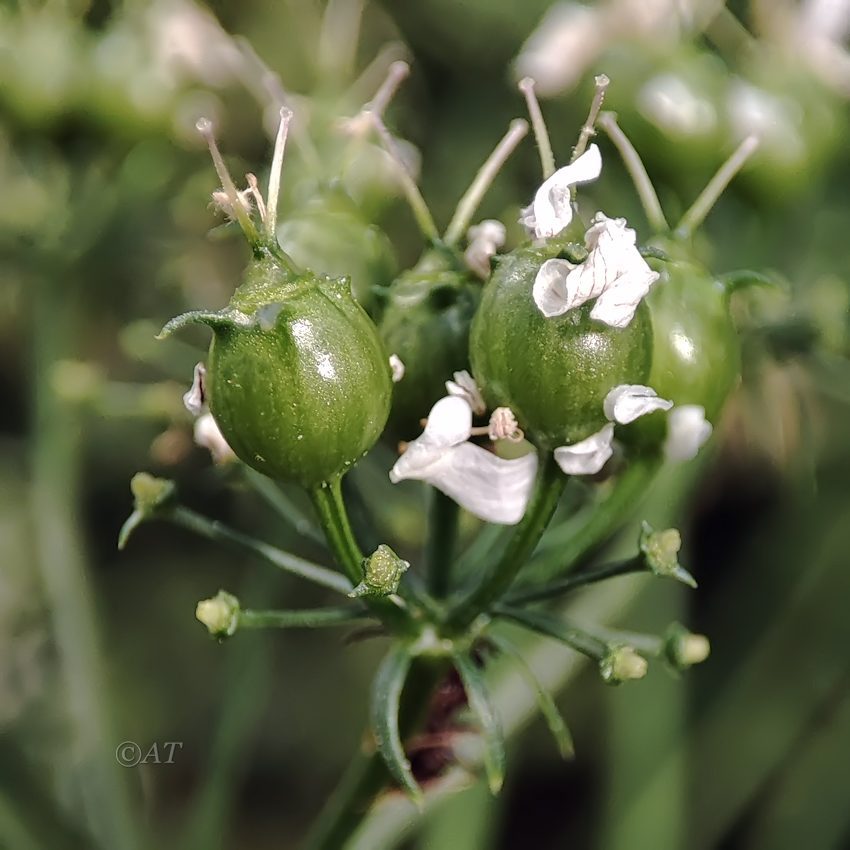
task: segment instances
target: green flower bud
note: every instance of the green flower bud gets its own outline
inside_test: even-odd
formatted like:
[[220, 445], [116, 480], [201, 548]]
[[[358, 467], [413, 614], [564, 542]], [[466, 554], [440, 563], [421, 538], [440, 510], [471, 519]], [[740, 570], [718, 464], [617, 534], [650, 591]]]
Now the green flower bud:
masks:
[[480, 298], [481, 285], [459, 269], [446, 255], [435, 250], [426, 253], [415, 268], [402, 274], [389, 288], [386, 305], [379, 326], [386, 350], [398, 356], [405, 366], [405, 375], [394, 387], [391, 424], [402, 437], [411, 438], [421, 431], [420, 421], [437, 401], [446, 394], [445, 383], [455, 372], [469, 369], [469, 328]]
[[196, 619], [206, 626], [212, 636], [221, 639], [231, 636], [235, 633], [238, 626], [240, 611], [240, 604], [237, 598], [224, 590], [220, 590], [215, 597], [199, 601], [196, 607]]
[[209, 324], [214, 333], [206, 369], [205, 394], [211, 411], [227, 443], [242, 461], [268, 476], [312, 488], [341, 475], [374, 444], [382, 432], [389, 410], [391, 386], [389, 362], [374, 325], [354, 299], [347, 281], [291, 272], [272, 253], [264, 252], [250, 263], [243, 282], [224, 311], [188, 313], [167, 323], [163, 336], [190, 322]]
[[387, 545], [381, 544], [363, 563], [363, 581], [349, 593], [350, 597], [374, 596], [385, 597], [396, 593], [402, 576], [410, 566], [409, 562], [402, 559]]
[[124, 549], [133, 531], [142, 523], [170, 507], [175, 500], [176, 489], [173, 481], [155, 477], [145, 472], [140, 472], [135, 474], [131, 480], [130, 488], [134, 499], [134, 509], [119, 531], [118, 549]]
[[610, 646], [609, 650], [600, 662], [600, 673], [604, 681], [608, 684], [617, 685], [630, 680], [642, 679], [648, 671], [648, 661], [628, 645]]
[[710, 654], [710, 642], [706, 636], [692, 633], [679, 623], [672, 623], [665, 634], [664, 647], [664, 655], [668, 662], [675, 670], [682, 671], [706, 660]]
[[529, 439], [540, 447], [549, 448], [575, 443], [600, 430], [607, 422], [602, 406], [607, 393], [620, 384], [646, 384], [650, 368], [652, 332], [648, 309], [641, 301], [629, 325], [619, 329], [590, 318], [590, 302], [556, 317], [545, 317], [533, 300], [532, 291], [538, 269], [544, 261], [560, 255], [569, 246], [555, 239], [540, 247], [526, 245], [503, 257], [486, 287], [471, 329], [470, 350], [474, 374], [489, 407], [510, 407]]
[[681, 548], [681, 536], [678, 530], [674, 528], [657, 531], [648, 523], [644, 521], [639, 540], [639, 547], [645, 558], [648, 569], [657, 576], [673, 578], [691, 587], [697, 587], [696, 582], [689, 572], [678, 563], [678, 554]]
[[387, 237], [379, 228], [366, 222], [353, 201], [340, 190], [324, 193], [296, 211], [278, 227], [277, 234], [281, 247], [298, 265], [332, 277], [349, 276], [354, 297], [369, 313], [374, 304], [376, 290], [389, 285], [396, 271], [396, 261], [392, 247]]

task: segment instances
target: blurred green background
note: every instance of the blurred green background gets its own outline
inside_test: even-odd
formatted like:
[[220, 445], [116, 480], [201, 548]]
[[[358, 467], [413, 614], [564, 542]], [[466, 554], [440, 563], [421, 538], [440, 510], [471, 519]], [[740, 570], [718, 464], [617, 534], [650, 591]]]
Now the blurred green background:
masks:
[[[642, 578], [613, 581], [577, 599], [574, 616], [658, 631], [675, 618], [712, 638], [711, 659], [678, 681], [656, 668], [643, 682], [611, 690], [561, 646], [529, 641], [529, 659], [554, 690], [576, 740], [575, 760], [559, 762], [521, 681], [498, 669], [500, 709], [514, 736], [506, 790], [494, 801], [474, 778], [454, 767], [444, 784], [464, 790], [430, 806], [420, 830], [401, 799], [387, 797], [351, 846], [462, 850], [482, 848], [850, 848], [850, 439], [850, 238], [848, 115], [850, 3], [834, 0], [719, 2], [711, 0], [606, 0], [584, 4], [502, 0], [432, 0], [365, 3], [358, 35], [358, 0], [259, 2], [61, 0], [0, 5], [0, 848], [296, 848], [361, 739], [370, 678], [384, 641], [347, 642], [336, 632], [245, 633], [220, 646], [193, 620], [194, 603], [224, 587], [255, 607], [317, 605], [321, 594], [246, 558], [164, 525], [144, 526], [121, 554], [116, 534], [132, 506], [127, 481], [140, 468], [176, 480], [184, 503], [232, 525], [321, 561], [323, 550], [297, 540], [233, 470], [215, 467], [193, 441], [181, 398], [205, 339], [154, 342], [161, 323], [184, 309], [222, 306], [237, 281], [246, 254], [239, 239], [218, 239], [208, 197], [217, 182], [193, 124], [202, 113], [216, 119], [221, 142], [235, 173], [264, 168], [281, 84], [304, 131], [284, 163], [285, 210], [297, 210], [317, 179], [340, 176], [367, 215], [387, 230], [404, 269], [416, 259], [422, 242], [381, 157], [365, 145], [346, 161], [335, 122], [368, 101], [392, 58], [408, 57], [414, 71], [387, 118], [421, 154], [421, 185], [438, 222], [444, 223], [481, 160], [524, 106], [514, 83], [523, 74], [535, 75], [558, 158], [563, 162], [583, 120], [595, 72], [612, 77], [608, 103], [643, 155], [670, 218], [677, 218], [744, 134], [758, 132], [762, 150], [718, 204], [696, 242], [700, 257], [719, 273], [741, 267], [776, 270], [786, 286], [743, 294], [734, 304], [745, 350], [744, 379], [705, 458], [691, 468], [667, 471], [636, 518], [681, 527], [699, 591], [686, 593]], [[388, 537], [415, 561], [422, 534], [420, 489], [389, 490], [389, 444], [354, 473]], [[512, 222], [540, 180], [534, 145], [527, 141], [497, 180], [480, 213]], [[591, 193], [597, 204], [648, 234], [635, 194], [609, 142], [602, 138], [605, 172]], [[115, 749], [122, 742], [180, 742], [171, 764], [116, 765]], [[604, 555], [635, 546], [631, 528]]]

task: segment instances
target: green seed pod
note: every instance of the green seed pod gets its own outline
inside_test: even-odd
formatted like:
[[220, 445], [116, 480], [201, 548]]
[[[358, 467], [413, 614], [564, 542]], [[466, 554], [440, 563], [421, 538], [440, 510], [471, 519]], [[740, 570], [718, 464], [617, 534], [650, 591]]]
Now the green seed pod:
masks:
[[443, 253], [433, 250], [426, 253], [415, 267], [395, 280], [388, 291], [386, 307], [379, 323], [380, 333], [387, 351], [398, 356], [406, 367], [404, 377], [394, 388], [391, 424], [400, 436], [410, 439], [421, 431], [420, 420], [445, 393], [445, 383], [456, 371], [469, 370], [469, 336], [470, 324], [479, 302], [482, 287]]
[[553, 239], [542, 247], [522, 246], [503, 258], [486, 287], [471, 328], [470, 349], [474, 375], [489, 407], [509, 406], [523, 429], [535, 445], [548, 449], [581, 441], [606, 425], [603, 402], [609, 391], [620, 384], [647, 384], [651, 357], [652, 327], [647, 306], [640, 303], [630, 323], [621, 330], [590, 318], [591, 303], [554, 317], [545, 317], [531, 296], [536, 274], [543, 262], [559, 255], [566, 246]]
[[353, 297], [348, 282], [307, 273], [295, 274], [267, 250], [262, 252], [250, 263], [242, 283], [224, 311], [188, 313], [171, 321], [163, 331], [165, 335], [190, 322], [202, 322], [213, 329], [204, 390], [211, 411], [228, 444], [242, 461], [268, 476], [313, 488], [340, 476], [378, 440], [389, 413], [391, 386], [388, 359], [373, 323]]
[[388, 286], [397, 270], [396, 260], [389, 240], [379, 228], [366, 222], [354, 202], [341, 190], [332, 190], [320, 194], [307, 204], [299, 208], [277, 228], [277, 236], [282, 249], [300, 266], [333, 277], [350, 276], [354, 297], [371, 314], [377, 289]]
[[656, 264], [661, 277], [647, 298], [653, 325], [653, 360], [648, 383], [660, 396], [672, 400], [676, 405], [695, 404], [704, 406], [706, 418], [713, 422], [721, 410], [728, 396], [740, 379], [741, 355], [739, 338], [730, 314], [728, 292], [723, 283], [713, 278], [707, 270], [692, 262], [677, 259], [671, 262]]

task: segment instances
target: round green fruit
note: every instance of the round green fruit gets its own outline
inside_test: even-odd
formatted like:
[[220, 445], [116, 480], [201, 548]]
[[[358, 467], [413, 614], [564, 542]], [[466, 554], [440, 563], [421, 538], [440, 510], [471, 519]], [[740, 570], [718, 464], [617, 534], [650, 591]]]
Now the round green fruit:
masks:
[[724, 284], [713, 278], [706, 269], [686, 259], [656, 264], [661, 277], [651, 290], [646, 300], [652, 317], [653, 337], [653, 358], [648, 383], [661, 397], [669, 399], [677, 405], [690, 404], [702, 405], [708, 420], [713, 422], [740, 378], [741, 356], [739, 337], [730, 314], [728, 293]]
[[550, 243], [542, 247], [524, 246], [505, 256], [487, 284], [471, 328], [470, 350], [474, 375], [489, 407], [509, 406], [527, 435], [539, 448], [550, 449], [580, 441], [601, 429], [606, 422], [602, 404], [608, 392], [619, 384], [646, 384], [651, 362], [652, 330], [648, 308], [642, 302], [629, 325], [621, 330], [590, 318], [591, 302], [557, 317], [545, 317], [533, 301], [532, 290], [537, 272], [543, 262], [559, 254], [559, 245]]
[[205, 389], [211, 412], [229, 445], [243, 462], [271, 477], [313, 488], [338, 477], [371, 448], [381, 434], [389, 412], [391, 389], [389, 362], [373, 323], [352, 296], [348, 282], [306, 273], [294, 276], [269, 253], [252, 262], [226, 310], [220, 312], [187, 314], [166, 325], [165, 334], [191, 321], [204, 322], [215, 331], [208, 358]]
[[277, 236], [281, 247], [299, 266], [333, 277], [349, 276], [354, 296], [361, 305], [370, 312], [374, 304], [376, 290], [389, 285], [397, 268], [393, 249], [386, 235], [377, 227], [365, 221], [353, 201], [340, 191], [331, 191], [320, 195], [295, 212], [277, 228]]
[[404, 273], [390, 286], [379, 326], [381, 337], [387, 351], [398, 356], [406, 366], [403, 380], [394, 385], [391, 425], [401, 438], [414, 438], [421, 430], [420, 421], [437, 401], [446, 394], [445, 383], [455, 372], [469, 369], [469, 336], [470, 324], [480, 299], [481, 285], [438, 254], [428, 252], [414, 269]]

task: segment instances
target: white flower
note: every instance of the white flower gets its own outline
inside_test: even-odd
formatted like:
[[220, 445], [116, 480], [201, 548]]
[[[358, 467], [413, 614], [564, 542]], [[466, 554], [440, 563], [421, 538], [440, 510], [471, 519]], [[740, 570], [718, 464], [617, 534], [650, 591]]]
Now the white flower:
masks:
[[193, 382], [189, 390], [183, 395], [182, 399], [185, 407], [190, 414], [197, 417], [202, 413], [205, 407], [205, 397], [204, 382], [206, 371], [203, 362], [199, 362], [194, 366], [193, 377]]
[[635, 231], [627, 227], [625, 219], [609, 219], [599, 211], [584, 238], [589, 253], [587, 259], [578, 266], [557, 258], [548, 260], [542, 264], [536, 276], [533, 291], [534, 301], [545, 317], [558, 316], [595, 298], [596, 302], [590, 314], [592, 318], [616, 328], [626, 327], [631, 321], [639, 303], [659, 277], [658, 273], [651, 270], [637, 249]]
[[464, 397], [447, 396], [436, 403], [431, 410], [423, 434], [410, 443], [391, 471], [390, 478], [393, 484], [405, 479], [423, 480], [443, 492], [471, 513], [488, 522], [511, 525], [519, 522], [525, 512], [536, 474], [537, 458], [535, 452], [514, 460], [505, 460], [468, 440], [472, 430], [472, 409]]
[[197, 445], [210, 451], [214, 463], [223, 464], [236, 460], [236, 456], [221, 432], [211, 413], [207, 412], [197, 418], [194, 427], [194, 440]]
[[607, 34], [603, 25], [604, 15], [597, 9], [571, 2], [559, 2], [549, 9], [537, 28], [525, 42], [516, 61], [516, 70], [519, 77], [529, 76], [535, 80], [536, 88], [542, 96], [552, 96], [573, 88], [604, 47]]
[[640, 417], [658, 410], [670, 410], [673, 406], [672, 402], [658, 397], [656, 392], [651, 388], [643, 385], [624, 385], [613, 388], [606, 396], [603, 402], [603, 411], [609, 422], [600, 430], [579, 443], [556, 448], [554, 454], [555, 460], [565, 473], [571, 475], [592, 475], [600, 471], [613, 453], [614, 423], [628, 424]]
[[613, 423], [608, 423], [599, 431], [582, 441], [572, 445], [556, 448], [554, 452], [554, 458], [564, 473], [570, 475], [591, 475], [600, 471], [613, 453], [612, 447], [614, 427]]
[[468, 371], [464, 370], [453, 374], [454, 380], [447, 381], [445, 384], [446, 390], [449, 396], [455, 396], [464, 399], [476, 415], [483, 415], [486, 410], [486, 405], [475, 381]]
[[494, 441], [504, 439], [513, 442], [521, 442], [524, 438], [524, 433], [519, 427], [517, 420], [512, 410], [508, 407], [497, 407], [492, 414], [488, 426], [488, 435], [490, 439]]
[[545, 238], [555, 236], [566, 228], [572, 220], [573, 214], [571, 199], [571, 187], [577, 184], [588, 182], [599, 177], [602, 165], [600, 152], [598, 146], [594, 144], [574, 162], [558, 170], [539, 187], [531, 205], [523, 210], [519, 221], [537, 238]]
[[497, 220], [485, 220], [480, 223], [469, 228], [467, 233], [468, 245], [464, 257], [467, 266], [481, 278], [488, 278], [491, 270], [490, 263], [491, 259], [505, 243], [506, 231], [505, 226]]
[[621, 424], [627, 424], [646, 414], [659, 410], [669, 410], [674, 406], [671, 401], [658, 397], [656, 391], [649, 387], [641, 385], [619, 385], [608, 393], [603, 403], [603, 409], [606, 416], [609, 420]]
[[672, 461], [685, 461], [693, 459], [697, 454], [699, 450], [708, 440], [712, 432], [712, 425], [705, 418], [705, 409], [701, 405], [679, 405], [672, 409], [668, 415], [667, 434], [663, 449], [665, 457]]
[[393, 383], [397, 383], [403, 379], [405, 372], [405, 365], [401, 359], [396, 353], [389, 356], [389, 363], [391, 370]]

